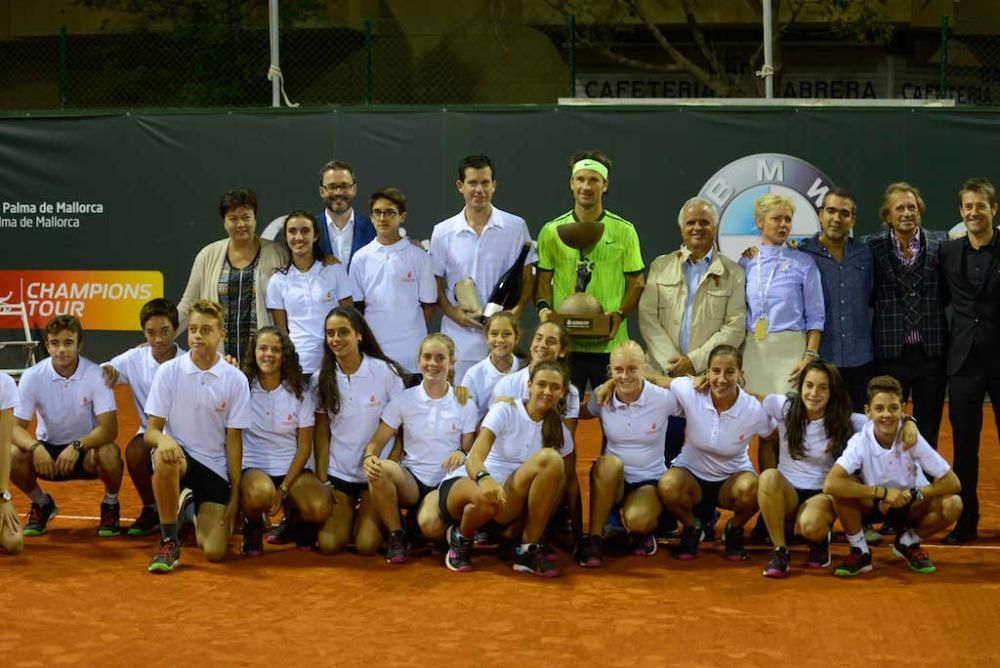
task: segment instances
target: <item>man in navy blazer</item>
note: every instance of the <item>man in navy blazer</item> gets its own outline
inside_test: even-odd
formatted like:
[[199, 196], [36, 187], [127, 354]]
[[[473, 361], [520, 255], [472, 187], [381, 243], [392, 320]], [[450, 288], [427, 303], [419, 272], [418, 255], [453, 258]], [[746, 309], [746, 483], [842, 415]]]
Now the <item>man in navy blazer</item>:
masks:
[[979, 514], [978, 485], [980, 443], [985, 395], [989, 395], [994, 408], [994, 417], [1000, 427], [1000, 359], [995, 349], [1000, 339], [1000, 242], [993, 222], [998, 210], [996, 189], [988, 180], [980, 178], [966, 180], [960, 190], [960, 212], [968, 235], [948, 242], [941, 248], [941, 272], [951, 307], [951, 339], [947, 356], [947, 372], [949, 376], [949, 413], [954, 439], [954, 470], [961, 483], [962, 514], [954, 529], [944, 540], [950, 544], [960, 544], [977, 538]]
[[375, 230], [369, 217], [355, 212], [352, 205], [357, 193], [357, 184], [353, 168], [346, 162], [335, 160], [325, 164], [321, 170], [320, 195], [326, 206], [317, 214], [320, 230], [320, 244], [323, 252], [336, 256], [349, 270], [351, 259], [356, 251], [375, 239]]
[[873, 334], [877, 372], [895, 377], [903, 385], [904, 395], [912, 393], [913, 411], [921, 435], [936, 449], [946, 389], [945, 356], [948, 333], [939, 269], [941, 246], [949, 239], [946, 232], [925, 229], [920, 223], [925, 204], [918, 190], [909, 184], [900, 182], [889, 185], [882, 198], [880, 215], [886, 229], [880, 233], [864, 237], [863, 242], [871, 248], [874, 265]]

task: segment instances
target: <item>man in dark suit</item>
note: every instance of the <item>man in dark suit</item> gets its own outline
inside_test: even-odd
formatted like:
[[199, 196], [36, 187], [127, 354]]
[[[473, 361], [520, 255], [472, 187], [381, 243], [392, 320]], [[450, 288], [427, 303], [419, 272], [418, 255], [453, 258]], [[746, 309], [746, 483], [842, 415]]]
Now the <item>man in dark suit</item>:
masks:
[[962, 484], [963, 512], [955, 528], [944, 540], [951, 544], [960, 544], [976, 538], [979, 510], [977, 493], [980, 437], [983, 417], [983, 401], [988, 392], [1000, 429], [1000, 358], [994, 348], [1000, 340], [1000, 244], [993, 222], [997, 209], [996, 189], [987, 179], [975, 178], [965, 182], [960, 189], [960, 212], [967, 231], [967, 237], [951, 240], [940, 249], [941, 273], [952, 307], [950, 343], [947, 356], [947, 371], [949, 378], [949, 413], [954, 439], [954, 470]]
[[325, 253], [335, 255], [349, 270], [351, 259], [356, 251], [373, 240], [375, 236], [375, 230], [369, 217], [352, 209], [353, 201], [357, 194], [357, 185], [353, 169], [348, 163], [336, 160], [326, 163], [321, 170], [320, 195], [326, 206], [317, 214], [320, 230], [320, 245]]
[[924, 229], [920, 223], [925, 204], [918, 190], [909, 184], [900, 182], [888, 186], [882, 198], [880, 213], [885, 231], [862, 238], [871, 250], [874, 262], [873, 329], [877, 373], [891, 375], [902, 383], [904, 397], [912, 395], [914, 417], [922, 435], [935, 449], [942, 415], [947, 379], [944, 366], [947, 326], [939, 274], [939, 255], [941, 246], [948, 240], [947, 233]]

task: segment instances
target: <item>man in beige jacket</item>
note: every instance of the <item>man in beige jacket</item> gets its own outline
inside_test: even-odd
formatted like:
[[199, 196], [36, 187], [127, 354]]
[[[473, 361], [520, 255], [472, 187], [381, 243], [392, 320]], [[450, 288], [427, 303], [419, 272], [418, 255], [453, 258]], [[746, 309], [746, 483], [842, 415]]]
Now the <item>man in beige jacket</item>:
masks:
[[[746, 304], [744, 271], [738, 264], [725, 257], [716, 246], [718, 217], [714, 204], [698, 197], [687, 200], [681, 208], [678, 218], [683, 244], [677, 251], [657, 257], [651, 265], [638, 306], [640, 331], [646, 343], [650, 363], [672, 377], [705, 372], [709, 352], [720, 343], [740, 347], [745, 337]], [[671, 417], [668, 425], [665, 447], [667, 466], [679, 452], [684, 440], [685, 419]]]

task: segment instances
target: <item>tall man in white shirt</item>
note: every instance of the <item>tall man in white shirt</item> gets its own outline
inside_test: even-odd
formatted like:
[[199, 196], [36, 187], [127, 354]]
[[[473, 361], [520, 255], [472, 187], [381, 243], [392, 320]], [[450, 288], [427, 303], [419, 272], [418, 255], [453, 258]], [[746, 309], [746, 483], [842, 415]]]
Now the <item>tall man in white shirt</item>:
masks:
[[[105, 486], [105, 495], [100, 507], [99, 535], [103, 537], [117, 536], [120, 532], [120, 506], [118, 498], [123, 474], [122, 458], [115, 440], [118, 428], [114, 392], [104, 384], [100, 367], [80, 355], [83, 333], [81, 323], [75, 316], [61, 315], [49, 321], [45, 329], [46, 348], [50, 357], [34, 365], [21, 378], [19, 403], [15, 411], [11, 479], [31, 500], [31, 511], [23, 532], [26, 537], [46, 534], [48, 521], [58, 513], [54, 499], [39, 488], [38, 479], [53, 481], [100, 479]], [[35, 436], [29, 433], [28, 427], [33, 415], [38, 418]]]
[[[514, 264], [525, 243], [531, 243], [530, 234], [524, 219], [494, 207], [492, 201], [496, 188], [496, 173], [492, 161], [486, 155], [470, 155], [460, 161], [456, 188], [463, 197], [466, 206], [454, 216], [435, 225], [431, 238], [430, 250], [438, 294], [438, 302], [443, 312], [441, 332], [453, 339], [456, 349], [455, 384], [460, 384], [467, 370], [487, 356], [488, 352], [481, 324], [453, 300], [455, 285], [467, 277], [473, 279], [481, 304], [485, 306], [491, 292], [503, 274]], [[523, 270], [521, 297], [513, 313], [519, 318], [533, 288], [532, 267], [536, 259], [533, 249], [529, 254]]]

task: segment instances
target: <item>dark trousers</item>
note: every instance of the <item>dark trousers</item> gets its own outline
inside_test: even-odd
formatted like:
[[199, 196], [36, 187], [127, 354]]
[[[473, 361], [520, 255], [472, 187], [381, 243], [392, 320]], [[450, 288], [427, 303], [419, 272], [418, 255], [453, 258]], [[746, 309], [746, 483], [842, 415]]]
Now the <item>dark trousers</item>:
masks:
[[875, 368], [873, 363], [868, 363], [863, 365], [851, 367], [838, 367], [839, 372], [844, 381], [851, 400], [852, 409], [858, 413], [864, 413], [864, 408], [867, 402], [867, 384], [871, 377], [875, 376]]
[[664, 452], [665, 462], [668, 468], [675, 457], [679, 454], [684, 443], [686, 428], [686, 418], [682, 417], [670, 416], [668, 420], [665, 438], [665, 448]]
[[583, 402], [588, 382], [595, 389], [609, 379], [609, 371], [610, 353], [572, 353], [571, 383], [578, 389], [581, 402]]
[[913, 403], [913, 415], [920, 433], [933, 448], [937, 449], [937, 442], [947, 385], [947, 377], [945, 371], [945, 360], [943, 356], [931, 357], [926, 355], [921, 344], [910, 345], [906, 344], [899, 357], [891, 360], [878, 360], [878, 373], [895, 377], [902, 385], [904, 402], [909, 395]]
[[958, 372], [949, 379], [949, 416], [952, 427], [954, 444], [953, 469], [962, 484], [961, 496], [963, 503], [963, 511], [955, 529], [966, 534], [976, 530], [979, 518], [978, 484], [980, 439], [983, 419], [983, 402], [987, 393], [993, 405], [997, 427], [1000, 432], [1000, 376], [989, 374], [980, 354], [973, 351]]

